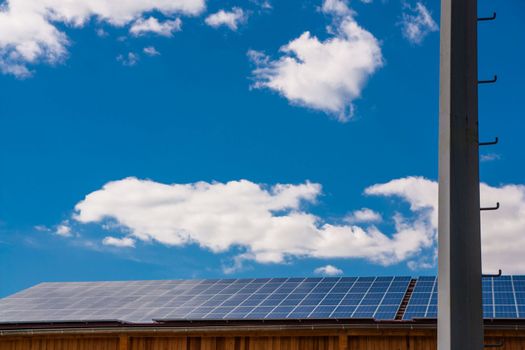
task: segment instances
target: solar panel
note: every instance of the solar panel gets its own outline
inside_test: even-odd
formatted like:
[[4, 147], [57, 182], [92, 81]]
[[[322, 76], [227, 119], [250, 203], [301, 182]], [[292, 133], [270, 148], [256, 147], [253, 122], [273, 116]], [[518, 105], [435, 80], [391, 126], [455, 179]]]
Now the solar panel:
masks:
[[[482, 284], [483, 312], [484, 318], [508, 319], [525, 318], [525, 276], [502, 276], [498, 277], [483, 277]], [[416, 318], [437, 318], [437, 277], [420, 277], [417, 281], [405, 313], [403, 319], [408, 320]]]
[[[372, 318], [379, 320], [394, 320], [411, 281], [411, 277], [340, 277], [336, 278], [292, 278], [236, 279], [157, 281], [49, 283], [41, 284], [0, 300], [0, 323], [70, 322], [77, 321], [119, 321], [133, 323], [151, 323], [157, 321], [237, 320], [343, 319]], [[484, 278], [483, 283], [483, 309], [485, 318], [525, 318], [525, 276], [503, 276], [498, 278]], [[419, 318], [435, 318], [437, 314], [437, 284], [436, 277], [418, 277], [403, 317], [404, 321]]]
[[263, 279], [237, 279], [169, 281], [95, 282], [73, 283], [44, 283], [11, 296], [0, 300], [0, 323], [17, 322], [51, 322], [117, 320], [134, 323], [150, 323], [156, 320], [261, 320], [344, 318], [364, 318], [393, 319], [410, 281], [410, 277], [342, 277], [338, 278], [285, 278]]

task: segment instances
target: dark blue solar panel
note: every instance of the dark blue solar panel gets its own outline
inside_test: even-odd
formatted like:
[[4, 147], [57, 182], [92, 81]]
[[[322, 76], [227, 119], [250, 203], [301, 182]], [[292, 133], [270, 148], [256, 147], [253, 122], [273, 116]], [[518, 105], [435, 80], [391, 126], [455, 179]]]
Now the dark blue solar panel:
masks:
[[[117, 320], [136, 323], [150, 323], [156, 320], [262, 320], [374, 318], [380, 320], [393, 320], [410, 282], [410, 277], [344, 277], [340, 278], [298, 278], [167, 281], [102, 282], [80, 283], [45, 283], [0, 300], [0, 323], [15, 322], [88, 321]], [[488, 318], [525, 318], [525, 276], [503, 276], [483, 280], [483, 315]], [[437, 286], [435, 277], [419, 277], [404, 315], [405, 320], [416, 318], [435, 318], [437, 313]]]
[[[503, 276], [499, 277], [488, 277], [483, 279], [482, 284], [483, 312], [484, 318], [525, 318], [525, 276]], [[437, 318], [437, 284], [436, 277], [420, 277], [417, 282], [405, 313], [403, 319], [407, 320], [415, 318]]]
[[290, 319], [365, 318], [393, 319], [410, 281], [410, 277], [343, 277], [339, 278], [284, 278], [268, 279], [165, 281], [103, 282], [79, 283], [45, 283], [0, 300], [0, 323], [13, 322], [86, 321], [115, 320], [139, 323], [150, 323], [154, 320], [219, 320]]

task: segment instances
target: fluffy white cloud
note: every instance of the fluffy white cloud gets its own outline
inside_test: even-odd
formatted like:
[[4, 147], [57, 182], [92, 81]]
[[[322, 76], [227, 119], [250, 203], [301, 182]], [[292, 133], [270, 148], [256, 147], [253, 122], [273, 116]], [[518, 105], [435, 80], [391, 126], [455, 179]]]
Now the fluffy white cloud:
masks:
[[149, 56], [156, 56], [160, 55], [160, 51], [159, 53], [156, 48], [152, 46], [147, 46], [149, 47], [145, 47], [143, 50], [144, 53]]
[[[194, 243], [214, 252], [224, 252], [234, 247], [243, 248], [243, 252], [234, 258], [234, 265], [224, 269], [230, 272], [238, 270], [247, 259], [263, 263], [281, 263], [292, 257], [329, 258], [359, 258], [385, 265], [406, 261], [409, 268], [418, 269], [435, 266], [437, 231], [437, 182], [420, 177], [407, 177], [368, 187], [365, 191], [366, 195], [398, 198], [409, 205], [406, 214], [394, 213], [391, 218], [392, 231], [387, 233], [368, 223], [365, 227], [352, 224], [337, 225], [328, 223], [307, 211], [308, 206], [314, 204], [321, 193], [320, 185], [307, 182], [299, 185], [281, 184], [269, 187], [243, 180], [223, 183], [164, 184], [132, 178], [107, 183], [103, 188], [90, 194], [76, 205], [75, 219], [80, 223], [111, 222], [126, 229], [126, 244], [131, 245], [131, 240], [154, 241], [170, 246], [181, 246]], [[525, 242], [525, 185], [505, 185], [498, 188], [481, 183], [481, 201], [485, 206], [501, 201], [501, 210], [482, 213], [482, 235], [484, 271], [495, 271], [501, 267], [507, 273], [524, 273], [525, 261], [522, 257]]]
[[9, 74], [21, 79], [23, 79], [31, 76], [32, 72], [30, 71], [26, 65], [12, 62], [8, 62], [1, 60], [0, 61], [0, 72], [3, 74]]
[[437, 263], [437, 254], [436, 255], [435, 253], [434, 259], [426, 259], [412, 260], [407, 262], [407, 267], [412, 270], [430, 269], [435, 267]]
[[[322, 5], [320, 9], [324, 13], [339, 16], [343, 16], [352, 15], [353, 11], [348, 7], [349, 0], [324, 0]], [[361, 0], [361, 2], [366, 3], [372, 3], [372, 0]]]
[[[525, 243], [525, 191], [525, 185], [507, 185], [495, 187], [482, 183], [480, 189], [482, 206], [490, 206], [497, 202], [501, 203], [500, 209], [496, 211], [485, 212], [481, 213], [481, 229], [483, 264], [486, 271], [491, 272], [496, 271], [501, 268], [507, 273], [525, 273], [525, 261], [522, 256]], [[412, 211], [418, 211], [427, 217], [432, 226], [433, 230], [437, 230], [438, 202], [438, 186], [436, 182], [419, 177], [407, 177], [409, 178], [397, 179], [385, 184], [372, 186], [365, 191], [366, 193], [384, 196], [396, 196], [402, 198], [408, 202]], [[433, 255], [428, 261], [435, 260]]]
[[250, 50], [248, 54], [257, 67], [253, 70], [254, 88], [266, 88], [277, 92], [293, 103], [335, 115], [338, 120], [347, 121], [352, 117], [354, 109], [353, 101], [360, 97], [362, 91], [368, 79], [383, 63], [382, 53], [377, 39], [355, 21], [350, 10], [343, 1], [325, 1], [321, 10], [338, 16], [333, 25], [329, 30], [333, 36], [323, 41], [307, 32], [280, 48], [283, 55], [280, 58], [273, 60], [261, 52]]
[[408, 177], [404, 178], [396, 179], [386, 183], [373, 185], [364, 190], [366, 195], [386, 196], [385, 197], [393, 196], [402, 198], [410, 204], [410, 210], [413, 212], [421, 212], [429, 217], [429, 220], [433, 227], [437, 227], [438, 184], [434, 181], [421, 177]]
[[335, 276], [343, 274], [343, 270], [340, 269], [332, 265], [327, 265], [325, 266], [316, 268], [314, 271], [315, 275], [316, 274], [327, 276]]
[[102, 242], [104, 245], [117, 247], [120, 248], [131, 248], [135, 247], [135, 240], [131, 238], [127, 237], [119, 238], [108, 236], [104, 238]]
[[159, 21], [157, 18], [153, 17], [146, 18], [148, 19], [141, 18], [135, 21], [129, 30], [132, 35], [137, 36], [143, 35], [149, 33], [154, 33], [162, 36], [171, 37], [173, 34], [173, 32], [180, 31], [182, 27], [182, 21], [178, 18], [174, 20]]
[[234, 31], [238, 29], [238, 24], [246, 21], [246, 15], [242, 9], [234, 7], [231, 11], [227, 11], [221, 10], [215, 13], [208, 16], [205, 20], [206, 24], [212, 27], [217, 28], [221, 26], [226, 26]]
[[327, 14], [342, 16], [352, 15], [353, 14], [351, 10], [349, 9], [348, 5], [348, 1], [342, 0], [324, 0], [323, 5], [322, 3], [321, 11]]
[[421, 3], [418, 1], [414, 7], [407, 5], [406, 8], [407, 12], [402, 13], [402, 23], [401, 21], [403, 35], [411, 42], [419, 45], [427, 35], [432, 32], [438, 31], [439, 27], [432, 17], [428, 9]]
[[267, 187], [244, 180], [225, 183], [164, 184], [132, 178], [107, 183], [102, 189], [87, 195], [85, 199], [76, 205], [76, 220], [83, 223], [103, 222], [107, 219], [115, 221], [129, 230], [134, 238], [145, 241], [153, 240], [168, 245], [183, 245], [195, 243], [214, 252], [223, 252], [233, 247], [242, 247], [245, 251], [242, 255], [242, 260], [255, 260], [259, 262], [283, 262], [289, 257], [344, 258], [362, 258], [382, 264], [396, 263], [414, 255], [424, 247], [432, 245], [434, 233], [424, 214], [410, 220], [398, 214], [394, 221], [395, 232], [389, 236], [373, 226], [364, 228], [353, 225], [333, 225], [306, 211], [304, 206], [315, 202], [321, 191], [321, 185], [310, 183], [296, 185], [284, 184]]
[[483, 259], [484, 265], [489, 272], [494, 272], [501, 268], [507, 273], [525, 273], [525, 259], [523, 259], [523, 247], [525, 247], [525, 186], [521, 185], [507, 185], [500, 187], [493, 187], [482, 183], [480, 189], [482, 206], [492, 206], [497, 202], [501, 202], [501, 207], [498, 211], [483, 212], [481, 216], [481, 223], [483, 254]]
[[382, 218], [381, 214], [376, 212], [371, 209], [367, 208], [362, 208], [362, 209], [354, 211], [347, 215], [344, 219], [344, 221], [351, 224], [364, 223], [368, 223], [381, 222]]
[[124, 26], [141, 17], [144, 12], [157, 11], [166, 16], [171, 16], [176, 14], [189, 15], [197, 15], [203, 12], [205, 8], [205, 0], [136, 0], [124, 1], [102, 0], [7, 0], [0, 7], [0, 71], [5, 74], [10, 74], [20, 77], [26, 77], [32, 74], [27, 65], [40, 62], [57, 63], [66, 58], [69, 41], [65, 33], [60, 30], [58, 26], [64, 25], [72, 27], [81, 27], [92, 18], [96, 19], [114, 26]]

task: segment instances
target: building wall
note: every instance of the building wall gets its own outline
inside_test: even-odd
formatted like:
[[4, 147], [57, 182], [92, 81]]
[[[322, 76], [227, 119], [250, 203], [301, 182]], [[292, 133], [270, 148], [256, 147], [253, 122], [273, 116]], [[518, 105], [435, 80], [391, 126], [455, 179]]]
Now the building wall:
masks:
[[[181, 335], [170, 333], [152, 333], [142, 332], [118, 333], [99, 335], [79, 334], [11, 335], [0, 335], [0, 350], [436, 350], [436, 338], [434, 330], [418, 331], [315, 331], [295, 332], [223, 332], [215, 334], [205, 332]], [[491, 333], [486, 339], [486, 343], [497, 343], [504, 339], [504, 346], [497, 349], [508, 350], [525, 350], [525, 331], [500, 331]]]

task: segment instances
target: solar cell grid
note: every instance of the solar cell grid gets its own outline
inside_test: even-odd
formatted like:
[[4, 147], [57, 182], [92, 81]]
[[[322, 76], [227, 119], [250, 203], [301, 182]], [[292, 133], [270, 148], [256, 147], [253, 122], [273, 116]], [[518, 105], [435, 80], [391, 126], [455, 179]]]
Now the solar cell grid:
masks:
[[[522, 307], [524, 299], [522, 293], [525, 293], [525, 276], [503, 276], [499, 277], [492, 277], [484, 278], [482, 282], [483, 291], [482, 295], [483, 301], [483, 313], [485, 318], [525, 318], [525, 312], [521, 312], [525, 307]], [[437, 295], [436, 290], [431, 294], [427, 309], [423, 314], [420, 307], [424, 302], [424, 298], [418, 298], [424, 295], [415, 293], [427, 289], [426, 282], [430, 281], [430, 278], [423, 279], [419, 277], [413, 296], [410, 301], [406, 312], [403, 319], [409, 319], [419, 317], [435, 318], [437, 313]], [[433, 287], [437, 289], [437, 284]]]
[[300, 319], [307, 318], [310, 314], [315, 308], [315, 306], [299, 306], [295, 308], [284, 318], [291, 319]]
[[[340, 301], [344, 296], [344, 295], [340, 293], [336, 294], [333, 291], [338, 283], [342, 280], [338, 278], [338, 280], [331, 283], [326, 284], [326, 293], [323, 297], [323, 293], [319, 295], [320, 299], [319, 300], [318, 305], [314, 310], [309, 316], [313, 318], [328, 318], [333, 312]], [[316, 287], [317, 289], [321, 284]]]
[[285, 319], [289, 313], [293, 311], [295, 307], [285, 306], [276, 306], [267, 316], [267, 318], [272, 319]]
[[333, 293], [339, 293], [346, 294], [353, 284], [353, 282], [341, 282], [334, 286], [333, 290]]
[[320, 301], [320, 305], [339, 305], [339, 303], [343, 300], [344, 296], [344, 294], [340, 293], [336, 294], [331, 294], [327, 295], [324, 299], [322, 297]]
[[[132, 322], [152, 322], [152, 319], [195, 320], [245, 319], [358, 318], [393, 319], [406, 292], [411, 277], [343, 277], [331, 278], [219, 279], [215, 280], [169, 281], [96, 282], [86, 283], [45, 283], [0, 300], [0, 322], [20, 321], [117, 320]], [[483, 311], [485, 317], [508, 318], [525, 317], [525, 276], [504, 276], [500, 278], [483, 279]], [[435, 317], [437, 312], [436, 277], [426, 276], [418, 278], [403, 319], [423, 317]]]
[[[299, 302], [296, 307], [292, 310], [288, 316], [290, 318], [307, 318], [310, 313], [314, 310], [315, 306], [302, 306], [301, 303], [302, 302], [311, 294], [311, 292], [309, 293], [304, 295], [303, 298], [298, 298]], [[321, 283], [322, 279], [315, 279], [315, 282], [311, 282], [312, 285], [313, 283], [312, 289]], [[294, 293], [301, 288], [302, 285], [300, 285], [291, 293]], [[303, 316], [299, 316], [303, 314], [303, 313], [307, 313], [307, 314]]]
[[309, 318], [314, 318], [318, 319], [329, 318], [330, 316], [334, 311], [336, 307], [336, 306], [333, 305], [329, 306], [324, 306], [318, 305], [312, 312], [309, 316]]
[[349, 318], [353, 313], [357, 307], [355, 306], [340, 305], [335, 308], [335, 309], [331, 316], [333, 317], [340, 318]]

